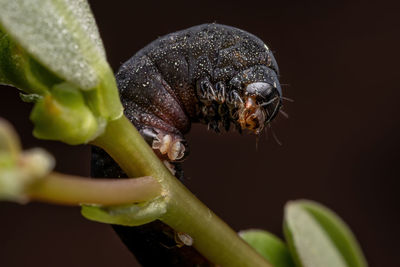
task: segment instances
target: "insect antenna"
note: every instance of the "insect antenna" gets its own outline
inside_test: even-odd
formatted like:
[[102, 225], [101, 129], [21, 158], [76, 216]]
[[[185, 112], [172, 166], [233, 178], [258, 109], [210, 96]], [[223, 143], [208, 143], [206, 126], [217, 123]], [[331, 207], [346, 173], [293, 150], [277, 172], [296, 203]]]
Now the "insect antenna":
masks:
[[[272, 114], [266, 122], [267, 123], [269, 123], [271, 120], [271, 118], [275, 117], [276, 111], [277, 113], [280, 107], [280, 100], [275, 106], [274, 110]], [[267, 114], [269, 115], [269, 113], [267, 110]], [[270, 102], [269, 100], [268, 102]]]
[[272, 128], [271, 124], [268, 124], [268, 128], [269, 128], [274, 139], [277, 143], [278, 145], [282, 146], [282, 142], [280, 141]]
[[282, 114], [287, 120], [289, 117], [289, 116], [286, 112], [281, 109], [280, 108], [279, 113]]
[[260, 105], [261, 107], [266, 106], [274, 102], [278, 97], [275, 97], [273, 98], [267, 102], [263, 103]]
[[264, 127], [265, 136], [265, 140], [268, 141], [269, 141], [269, 130], [268, 132], [269, 127]]
[[295, 101], [293, 99], [286, 97], [281, 96], [280, 98], [283, 100], [285, 100], [289, 102], [293, 102], [292, 103]]

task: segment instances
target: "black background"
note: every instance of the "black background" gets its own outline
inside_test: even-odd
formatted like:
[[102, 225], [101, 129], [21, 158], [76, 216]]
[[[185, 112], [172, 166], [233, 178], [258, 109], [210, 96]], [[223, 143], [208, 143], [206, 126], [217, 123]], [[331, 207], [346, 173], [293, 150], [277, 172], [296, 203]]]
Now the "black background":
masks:
[[[280, 68], [284, 95], [294, 99], [295, 103], [285, 103], [284, 109], [290, 116], [289, 121], [280, 115], [273, 124], [274, 131], [284, 145], [280, 146], [271, 137], [267, 140], [261, 137], [257, 151], [255, 136], [232, 133], [220, 135], [210, 132], [202, 125], [194, 125], [188, 137], [192, 152], [184, 167], [188, 186], [197, 196], [236, 230], [255, 227], [266, 229], [281, 236], [283, 206], [289, 200], [304, 198], [316, 200], [334, 209], [350, 226], [359, 240], [371, 266], [396, 266], [399, 262], [394, 258], [400, 248], [398, 196], [399, 184], [400, 119], [399, 110], [400, 89], [398, 84], [400, 36], [399, 8], [393, 4], [381, 2], [369, 3], [362, 1], [323, 2], [315, 1], [255, 1], [227, 2], [215, 1], [140, 1], [90, 1], [105, 45], [109, 61], [114, 70], [137, 51], [159, 36], [195, 25], [208, 22], [216, 22], [233, 26], [249, 31], [264, 40], [274, 51]], [[0, 206], [0, 266], [136, 266], [135, 259], [122, 244], [109, 226], [87, 221], [80, 216], [79, 208], [63, 207], [34, 203], [23, 205], [2, 202]], [[19, 101], [17, 89], [2, 86], [0, 98], [0, 115], [11, 121], [21, 136], [25, 148], [37, 146], [46, 147], [57, 159], [56, 171], [89, 176], [89, 148], [85, 146], [74, 147], [55, 142], [35, 140], [31, 135], [32, 125], [29, 119], [30, 105]]]

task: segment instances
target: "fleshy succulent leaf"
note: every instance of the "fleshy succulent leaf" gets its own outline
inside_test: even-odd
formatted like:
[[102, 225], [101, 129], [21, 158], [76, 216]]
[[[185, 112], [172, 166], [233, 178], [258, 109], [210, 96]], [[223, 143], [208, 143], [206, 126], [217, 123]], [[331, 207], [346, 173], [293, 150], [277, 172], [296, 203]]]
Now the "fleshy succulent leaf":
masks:
[[0, 118], [0, 200], [25, 201], [25, 190], [33, 183], [43, 177], [53, 169], [55, 162], [53, 157], [48, 153], [42, 149], [37, 148], [26, 151], [21, 151], [21, 149], [18, 137], [11, 125], [7, 122]]
[[51, 139], [59, 140], [72, 145], [84, 143], [88, 140], [95, 136], [97, 131], [101, 131], [103, 126], [99, 125], [98, 121], [91, 111], [86, 105], [82, 92], [72, 85], [67, 83], [63, 83], [55, 86], [52, 90], [52, 94], [49, 94], [36, 102], [31, 114], [31, 119], [35, 125], [33, 133], [38, 138], [53, 140]]
[[127, 226], [136, 226], [145, 224], [160, 218], [160, 217], [166, 213], [166, 205], [165, 201], [163, 197], [158, 197], [153, 200], [146, 202], [128, 205], [113, 207], [105, 207], [89, 205], [83, 205], [81, 211], [82, 215], [87, 219], [99, 222], [110, 224], [122, 225]]
[[264, 230], [254, 229], [247, 230], [238, 232], [240, 236], [252, 247], [266, 259], [275, 267], [293, 267], [294, 264], [289, 251], [284, 242], [274, 235]]
[[50, 70], [64, 80], [72, 83], [82, 89], [93, 89], [99, 82], [99, 77], [95, 66], [106, 65], [104, 49], [93, 17], [86, 1], [78, 0], [15, 0], [11, 1], [5, 0], [0, 0], [0, 4], [2, 8], [0, 19], [0, 23], [7, 33], [11, 35], [14, 40], [30, 54]]
[[284, 232], [290, 250], [297, 266], [310, 267], [316, 267], [320, 266], [329, 267], [366, 267], [367, 264], [357, 243], [353, 235], [349, 229], [340, 218], [331, 211], [321, 205], [314, 202], [303, 200], [289, 202], [285, 207]]
[[[71, 144], [87, 143], [101, 134], [108, 122], [120, 118], [124, 112], [119, 98], [118, 91], [113, 73], [107, 62], [103, 45], [100, 38], [98, 30], [88, 4], [86, 0], [18, 0], [12, 1], [0, 0], [1, 11], [0, 16], [0, 83], [12, 85], [24, 91], [23, 100], [36, 103], [31, 117], [35, 124], [34, 134], [39, 138], [62, 141]], [[77, 101], [77, 105], [72, 105], [71, 99], [63, 101], [62, 97], [69, 97], [73, 94], [60, 94], [60, 88], [67, 84], [71, 88], [75, 87], [79, 91], [73, 99]], [[45, 129], [44, 125], [50, 122], [54, 123], [48, 125], [49, 129]], [[74, 118], [78, 120], [73, 123]]]
[[323, 228], [342, 255], [349, 266], [354, 267], [367, 267], [367, 262], [357, 241], [354, 235], [350, 229], [344, 221], [336, 214], [331, 210], [324, 206], [316, 202], [308, 200], [298, 200], [297, 203], [310, 213], [313, 217]]

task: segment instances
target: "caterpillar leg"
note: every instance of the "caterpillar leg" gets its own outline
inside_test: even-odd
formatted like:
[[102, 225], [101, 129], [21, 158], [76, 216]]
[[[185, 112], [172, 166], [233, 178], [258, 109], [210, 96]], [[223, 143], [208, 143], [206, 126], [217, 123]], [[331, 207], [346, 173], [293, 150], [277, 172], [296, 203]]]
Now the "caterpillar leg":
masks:
[[139, 131], [144, 138], [145, 139], [172, 174], [182, 181], [184, 180], [184, 174], [180, 163], [189, 153], [189, 149], [186, 141], [181, 134], [173, 133], [169, 132], [155, 128], [146, 127]]
[[152, 127], [147, 127], [140, 130], [140, 133], [149, 144], [156, 153], [162, 160], [166, 160], [174, 162], [178, 161], [182, 161], [188, 154], [189, 150], [186, 141], [182, 135], [175, 132], [170, 132], [160, 129]]
[[214, 85], [213, 86], [208, 77], [203, 77], [198, 80], [196, 86], [197, 94], [199, 98], [204, 104], [209, 105], [214, 101], [219, 104], [221, 104], [225, 102], [226, 98], [226, 91], [225, 86], [223, 82], [218, 82]]

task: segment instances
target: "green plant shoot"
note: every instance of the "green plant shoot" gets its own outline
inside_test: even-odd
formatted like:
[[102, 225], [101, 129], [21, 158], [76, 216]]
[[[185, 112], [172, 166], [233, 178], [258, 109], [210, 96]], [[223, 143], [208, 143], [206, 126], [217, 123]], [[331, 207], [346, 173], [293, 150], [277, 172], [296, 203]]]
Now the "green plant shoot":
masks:
[[107, 62], [103, 46], [93, 17], [87, 2], [75, 0], [13, 1], [0, 0], [1, 11], [0, 20], [0, 83], [12, 85], [21, 89], [27, 94], [22, 97], [26, 101], [34, 101], [35, 105], [31, 118], [35, 126], [34, 135], [39, 138], [62, 141], [69, 144], [78, 144], [87, 143], [101, 134], [104, 130], [108, 122], [120, 118], [123, 111], [113, 73]]

